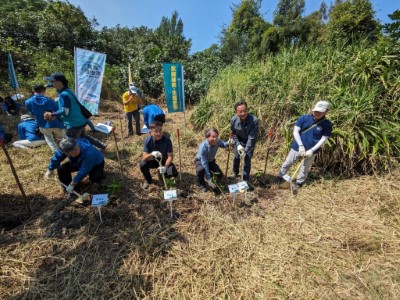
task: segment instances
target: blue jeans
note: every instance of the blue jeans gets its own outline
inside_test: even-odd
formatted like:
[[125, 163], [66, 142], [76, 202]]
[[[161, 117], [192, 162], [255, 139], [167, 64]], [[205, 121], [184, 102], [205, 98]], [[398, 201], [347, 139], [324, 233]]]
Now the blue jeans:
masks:
[[139, 110], [136, 110], [131, 112], [126, 112], [126, 117], [128, 128], [128, 132], [130, 135], [134, 135], [133, 134], [132, 117], [134, 118], [136, 127], [136, 134], [139, 135], [141, 134], [140, 119], [140, 114]]
[[[245, 157], [244, 160], [243, 179], [243, 180], [248, 181], [250, 176], [251, 166], [251, 158], [253, 154], [253, 148], [250, 148], [247, 152]], [[239, 173], [240, 163], [240, 156], [237, 150], [237, 145], [235, 145], [234, 150], [234, 154], [233, 171], [236, 175], [237, 174]], [[242, 145], [243, 147], [246, 145]]]

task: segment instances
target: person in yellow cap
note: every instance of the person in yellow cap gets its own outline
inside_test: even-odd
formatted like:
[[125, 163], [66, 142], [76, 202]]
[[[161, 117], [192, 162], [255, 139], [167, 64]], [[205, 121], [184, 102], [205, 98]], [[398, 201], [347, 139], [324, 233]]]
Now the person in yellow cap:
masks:
[[331, 135], [332, 131], [332, 124], [326, 117], [327, 111], [328, 113], [331, 104], [327, 101], [318, 101], [312, 110], [312, 114], [303, 115], [296, 121], [293, 133], [294, 139], [290, 151], [275, 180], [275, 184], [279, 184], [283, 181], [283, 177], [289, 170], [299, 157], [305, 159], [299, 171], [294, 188], [296, 191], [303, 185], [308, 175], [308, 173], [315, 158], [321, 147]]
[[138, 92], [138, 90], [135, 85], [131, 83], [128, 90], [122, 95], [122, 99], [125, 115], [127, 121], [128, 131], [129, 136], [133, 136], [132, 117], [135, 121], [136, 133], [138, 135], [142, 134], [141, 133], [140, 118], [139, 105], [142, 105], [142, 99]]

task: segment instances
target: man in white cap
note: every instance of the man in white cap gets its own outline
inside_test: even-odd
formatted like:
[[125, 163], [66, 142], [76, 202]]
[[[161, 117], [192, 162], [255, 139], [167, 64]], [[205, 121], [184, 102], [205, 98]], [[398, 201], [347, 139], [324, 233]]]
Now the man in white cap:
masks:
[[18, 126], [18, 130], [19, 140], [14, 142], [12, 146], [25, 149], [34, 148], [46, 144], [46, 141], [41, 137], [39, 129], [36, 121], [29, 115], [25, 114], [21, 116], [21, 122]]
[[329, 102], [325, 101], [318, 101], [314, 107], [311, 114], [303, 115], [296, 121], [293, 133], [295, 139], [292, 144], [290, 151], [276, 178], [275, 183], [279, 184], [283, 181], [283, 177], [298, 158], [304, 158], [304, 162], [299, 171], [294, 188], [296, 191], [304, 184], [311, 166], [321, 147], [327, 139], [331, 136], [332, 130], [332, 123], [325, 118], [330, 106]]
[[129, 86], [129, 90], [122, 95], [122, 100], [128, 127], [128, 132], [129, 136], [133, 136], [132, 116], [135, 121], [136, 130], [136, 134], [139, 135], [141, 134], [140, 118], [139, 105], [142, 105], [142, 99], [139, 94], [137, 89], [132, 82]]

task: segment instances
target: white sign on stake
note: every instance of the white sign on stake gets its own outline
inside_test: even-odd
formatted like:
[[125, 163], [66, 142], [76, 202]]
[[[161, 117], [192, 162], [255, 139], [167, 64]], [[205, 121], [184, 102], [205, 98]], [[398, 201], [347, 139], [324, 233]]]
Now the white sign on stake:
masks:
[[239, 188], [239, 191], [242, 193], [248, 191], [246, 190], [250, 188], [249, 187], [246, 181], [240, 181], [242, 182], [238, 182], [237, 184]]
[[177, 200], [177, 194], [176, 190], [165, 190], [164, 193], [164, 200], [167, 201], [173, 201]]
[[177, 200], [177, 194], [176, 190], [165, 190], [164, 193], [164, 201], [165, 201], [169, 202], [170, 210], [170, 215], [171, 219], [173, 217], [172, 206], [172, 202], [176, 200]]
[[92, 199], [91, 206], [97, 207], [99, 215], [100, 221], [100, 223], [102, 223], [102, 219], [101, 208], [102, 206], [107, 205], [108, 201], [108, 194], [98, 194], [96, 195], [92, 195]]
[[238, 184], [230, 184], [232, 185], [228, 185], [230, 195], [231, 194], [236, 194], [240, 192], [239, 189], [239, 188]]

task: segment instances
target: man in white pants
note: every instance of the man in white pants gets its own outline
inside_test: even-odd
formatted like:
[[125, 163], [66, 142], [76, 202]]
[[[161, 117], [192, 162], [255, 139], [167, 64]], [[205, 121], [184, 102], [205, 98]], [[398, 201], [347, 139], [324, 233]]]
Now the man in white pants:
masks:
[[279, 184], [283, 181], [283, 177], [289, 170], [299, 157], [304, 158], [304, 162], [299, 171], [294, 188], [296, 191], [303, 185], [308, 175], [308, 173], [315, 158], [321, 147], [327, 139], [331, 136], [332, 130], [332, 123], [325, 118], [330, 106], [329, 102], [325, 101], [318, 101], [312, 111], [312, 114], [302, 115], [296, 122], [293, 133], [295, 139], [291, 146], [291, 149], [275, 180], [275, 184]]
[[14, 148], [15, 147], [27, 149], [30, 148], [34, 148], [46, 144], [46, 141], [42, 139], [39, 133], [39, 129], [35, 120], [29, 115], [24, 115], [20, 116], [22, 121], [18, 126], [18, 132], [20, 140], [13, 143]]

